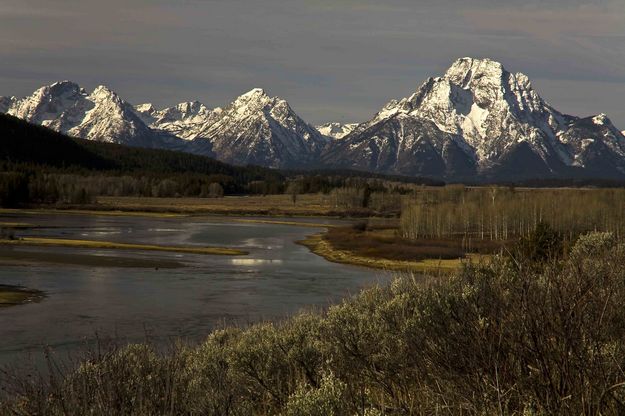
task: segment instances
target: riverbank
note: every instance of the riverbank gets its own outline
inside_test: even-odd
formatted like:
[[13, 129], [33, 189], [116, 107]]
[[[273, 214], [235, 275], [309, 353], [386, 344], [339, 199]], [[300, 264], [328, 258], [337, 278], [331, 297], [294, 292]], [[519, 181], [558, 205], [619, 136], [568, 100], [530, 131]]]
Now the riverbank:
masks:
[[203, 214], [233, 216], [273, 216], [332, 217], [366, 217], [377, 214], [368, 208], [347, 208], [335, 206], [328, 196], [321, 194], [312, 194], [298, 195], [294, 201], [291, 195], [277, 194], [279, 195], [253, 195], [227, 196], [219, 198], [192, 198], [188, 197], [178, 198], [142, 197], [98, 197], [94, 204], [76, 205], [52, 205], [32, 206], [25, 210], [9, 210], [5, 209], [0, 212], [30, 211], [35, 212], [53, 212], [57, 211], [104, 215], [134, 215], [164, 217], [183, 215]]
[[488, 262], [492, 254], [501, 251], [503, 243], [483, 240], [472, 242], [474, 248], [469, 252], [462, 247], [462, 241], [457, 239], [431, 239], [409, 240], [398, 236], [396, 228], [387, 226], [381, 227], [371, 226], [364, 223], [358, 223], [350, 227], [340, 227], [330, 228], [324, 233], [315, 234], [298, 243], [307, 247], [313, 252], [329, 261], [388, 270], [419, 272], [427, 272], [438, 271], [449, 272], [457, 270], [467, 263]]
[[40, 301], [45, 296], [43, 292], [18, 286], [0, 285], [0, 308], [4, 307], [15, 306], [28, 303]]
[[246, 251], [237, 249], [221, 247], [194, 247], [168, 246], [144, 244], [119, 243], [115, 242], [86, 240], [33, 237], [23, 237], [18, 239], [4, 239], [0, 240], [0, 245], [19, 246], [49, 246], [79, 248], [102, 249], [138, 250], [151, 251], [156, 251], [173, 252], [193, 254], [219, 255], [236, 256], [245, 255], [250, 254]]
[[219, 198], [151, 198], [121, 197], [98, 197], [97, 202], [101, 209], [114, 209], [128, 211], [136, 210], [196, 214], [243, 215], [274, 216], [340, 216], [366, 217], [373, 214], [369, 209], [349, 209], [334, 206], [329, 198], [321, 194], [310, 194], [298, 195], [294, 201], [291, 195], [278, 194], [274, 195], [227, 196]]
[[[314, 235], [298, 243], [307, 247], [314, 253], [332, 262], [389, 270], [422, 272], [435, 270], [444, 271], [458, 270], [465, 262], [485, 261], [485, 256], [472, 253], [466, 253], [460, 247], [461, 243], [454, 239], [434, 241], [410, 241], [396, 237], [397, 219], [377, 219], [359, 220], [351, 226], [344, 224], [331, 224], [313, 220], [311, 216], [290, 216], [285, 219], [277, 215], [266, 216], [261, 218], [232, 218], [232, 216], [217, 214], [203, 214], [199, 212], [178, 213], [137, 211], [94, 211], [82, 209], [62, 210], [41, 209], [29, 210], [2, 210], [0, 214], [54, 214], [120, 216], [129, 216], [153, 218], [187, 218], [193, 216], [210, 215], [213, 220], [222, 216], [225, 220], [243, 223], [309, 227], [327, 229], [327, 233]], [[172, 251], [198, 254], [241, 255], [248, 254], [239, 250], [216, 248], [193, 248], [159, 246], [136, 244], [120, 244], [109, 242], [27, 237], [15, 240], [0, 240], [0, 245], [43, 245], [82, 248], [146, 250]], [[241, 197], [221, 198], [226, 202], [225, 206], [249, 199], [253, 201], [264, 200], [267, 205], [283, 202], [284, 196], [274, 195], [267, 197]], [[135, 198], [137, 204], [143, 200], [151, 210], [173, 199], [161, 198]], [[371, 228], [367, 230], [358, 230], [358, 224]], [[182, 204], [192, 198], [177, 199]], [[134, 198], [115, 198], [114, 200], [130, 200]], [[318, 202], [320, 197], [308, 195]], [[494, 251], [494, 247], [490, 247], [488, 252]], [[201, 202], [208, 201], [204, 197]]]
[[323, 238], [323, 233], [319, 233], [310, 236], [304, 240], [298, 241], [297, 243], [309, 248], [312, 252], [332, 262], [374, 268], [388, 270], [415, 272], [419, 273], [440, 271], [445, 272], [451, 272], [459, 269], [463, 263], [470, 261], [480, 261], [482, 257], [469, 255], [467, 258], [447, 259], [428, 259], [417, 261], [393, 260], [381, 258], [361, 256], [349, 251], [336, 249], [331, 243]]

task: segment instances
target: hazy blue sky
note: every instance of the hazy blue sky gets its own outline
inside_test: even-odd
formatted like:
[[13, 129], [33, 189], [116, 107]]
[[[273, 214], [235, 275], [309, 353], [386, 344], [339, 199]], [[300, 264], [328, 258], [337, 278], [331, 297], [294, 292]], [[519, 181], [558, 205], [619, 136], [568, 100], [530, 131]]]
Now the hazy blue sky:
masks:
[[132, 103], [152, 102], [161, 107], [196, 98], [210, 106], [222, 106], [240, 94], [256, 86], [287, 99], [299, 114], [312, 123], [331, 121], [365, 121], [390, 99], [407, 96], [430, 75], [440, 75], [456, 58], [464, 56], [489, 57], [501, 61], [510, 71], [527, 73], [542, 96], [560, 110], [580, 116], [606, 112], [621, 129], [625, 129], [625, 0], [438, 0], [434, 1], [376, 0], [0, 0], [0, 95], [25, 95], [44, 84], [69, 78], [89, 89], [105, 83]]

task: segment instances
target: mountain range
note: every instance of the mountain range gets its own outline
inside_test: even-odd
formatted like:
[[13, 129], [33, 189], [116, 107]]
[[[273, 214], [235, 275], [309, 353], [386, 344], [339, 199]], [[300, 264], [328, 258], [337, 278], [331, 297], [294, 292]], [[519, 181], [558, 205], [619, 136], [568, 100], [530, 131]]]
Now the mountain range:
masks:
[[157, 109], [151, 104], [132, 105], [103, 85], [89, 93], [75, 83], [64, 81], [40, 88], [27, 98], [0, 97], [0, 111], [69, 135], [91, 140], [119, 143], [142, 147], [171, 149], [209, 156], [236, 165], [250, 164], [276, 168], [324, 168], [365, 170], [379, 173], [442, 178], [447, 180], [514, 179], [557, 177], [625, 178], [625, 137], [604, 114], [583, 118], [563, 114], [544, 101], [524, 74], [508, 72], [501, 63], [488, 59], [460, 58], [441, 77], [429, 78], [413, 93], [406, 98], [389, 102], [369, 120], [359, 124], [330, 123], [315, 127], [302, 120], [284, 99], [268, 96], [263, 89], [254, 89], [242, 95], [225, 107], [210, 108], [196, 101], [182, 103], [170, 108]]

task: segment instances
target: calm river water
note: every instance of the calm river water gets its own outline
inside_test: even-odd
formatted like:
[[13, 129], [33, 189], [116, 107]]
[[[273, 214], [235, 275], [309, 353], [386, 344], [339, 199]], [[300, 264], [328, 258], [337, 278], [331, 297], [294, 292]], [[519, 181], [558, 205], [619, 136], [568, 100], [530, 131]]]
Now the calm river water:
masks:
[[[18, 235], [31, 235], [122, 242], [176, 245], [210, 245], [241, 248], [250, 252], [247, 256], [230, 257], [159, 252], [30, 247], [12, 248], [15, 258], [27, 251], [43, 259], [94, 256], [138, 259], [155, 262], [151, 267], [125, 267], [63, 264], [24, 260], [6, 264], [13, 254], [4, 252], [5, 261], [0, 264], [0, 284], [20, 285], [45, 291], [47, 296], [42, 302], [0, 309], [0, 364], [10, 363], [29, 355], [38, 356], [46, 345], [60, 355], [75, 351], [96, 334], [118, 337], [126, 341], [152, 340], [162, 343], [179, 336], [191, 341], [201, 340], [214, 328], [227, 323], [248, 323], [266, 319], [280, 319], [309, 306], [325, 306], [376, 282], [386, 282], [389, 276], [379, 271], [328, 262], [294, 242], [322, 229], [298, 226], [236, 222], [233, 218], [213, 217], [186, 217], [164, 218], [97, 216], [68, 214], [0, 215], [0, 222], [23, 222], [41, 227], [18, 231]], [[155, 267], [156, 261], [182, 262], [182, 267], [174, 268]], [[326, 220], [311, 219], [315, 224]]]

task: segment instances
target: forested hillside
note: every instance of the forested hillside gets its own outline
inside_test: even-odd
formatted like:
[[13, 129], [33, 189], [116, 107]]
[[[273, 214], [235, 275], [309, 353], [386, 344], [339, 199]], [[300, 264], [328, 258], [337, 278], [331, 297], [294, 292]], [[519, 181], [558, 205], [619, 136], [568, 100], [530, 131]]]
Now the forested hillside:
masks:
[[218, 197], [227, 194], [249, 194], [308, 193], [329, 192], [334, 188], [381, 189], [390, 189], [401, 183], [440, 185], [444, 183], [423, 178], [394, 177], [371, 173], [348, 171], [318, 172], [291, 171], [286, 172], [254, 166], [233, 166], [207, 157], [166, 150], [150, 149], [72, 138], [43, 127], [34, 125], [11, 116], [0, 114], [0, 206], [15, 206], [27, 203], [42, 204], [58, 203], [65, 204], [83, 204], [93, 202], [95, 196], [186, 197]]
[[236, 167], [205, 157], [179, 152], [154, 149], [138, 148], [115, 144], [83, 140], [66, 136], [49, 129], [31, 124], [11, 116], [0, 114], [0, 160], [16, 163], [35, 164], [65, 168], [96, 170], [141, 171], [150, 172], [173, 173], [223, 174], [244, 180], [259, 179], [281, 179], [282, 175], [273, 170], [255, 167]]

